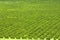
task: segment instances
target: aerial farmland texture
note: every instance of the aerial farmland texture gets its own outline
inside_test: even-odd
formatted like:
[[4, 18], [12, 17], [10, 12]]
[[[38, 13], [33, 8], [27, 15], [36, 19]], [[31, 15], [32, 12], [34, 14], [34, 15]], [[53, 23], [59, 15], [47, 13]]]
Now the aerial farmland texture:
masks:
[[11, 37], [9, 38], [17, 38], [18, 39], [22, 37], [23, 39], [26, 38], [43, 38], [41, 39], [47, 38], [51, 39], [52, 38], [60, 39], [60, 0], [0, 0], [0, 38], [4, 38], [3, 37], [7, 38]]

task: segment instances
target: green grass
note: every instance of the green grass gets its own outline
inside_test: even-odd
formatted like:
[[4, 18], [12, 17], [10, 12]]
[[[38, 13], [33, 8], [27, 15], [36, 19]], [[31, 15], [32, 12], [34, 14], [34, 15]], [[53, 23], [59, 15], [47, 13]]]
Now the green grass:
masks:
[[43, 0], [39, 1], [33, 1], [35, 0], [31, 1], [0, 1], [0, 37], [4, 37], [9, 38], [7, 37], [16, 38], [21, 38], [19, 37], [26, 38], [58, 38], [59, 40], [60, 36], [60, 3], [57, 1], [41, 1]]

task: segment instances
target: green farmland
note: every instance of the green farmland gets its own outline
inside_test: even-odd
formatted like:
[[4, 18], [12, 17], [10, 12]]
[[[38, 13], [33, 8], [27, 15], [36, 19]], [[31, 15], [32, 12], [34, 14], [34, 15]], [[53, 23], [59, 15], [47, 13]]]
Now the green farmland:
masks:
[[60, 1], [58, 0], [29, 0], [31, 1], [27, 0], [20, 0], [16, 1], [12, 0], [14, 1], [2, 0], [0, 2], [0, 38], [4, 38], [3, 37], [7, 38], [11, 37], [12, 38], [22, 38], [20, 37], [25, 38], [50, 38], [48, 39], [53, 38], [55, 38], [60, 39], [60, 2], [59, 4]]

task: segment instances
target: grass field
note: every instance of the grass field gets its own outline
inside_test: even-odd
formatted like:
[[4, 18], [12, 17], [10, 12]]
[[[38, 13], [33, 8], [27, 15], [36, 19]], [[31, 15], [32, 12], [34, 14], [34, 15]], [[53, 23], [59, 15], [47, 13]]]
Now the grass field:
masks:
[[22, 0], [20, 1], [0, 1], [0, 35], [1, 39], [3, 37], [9, 38], [7, 37], [16, 38], [21, 38], [19, 37], [26, 38], [56, 38], [60, 39], [60, 2], [59, 4], [60, 1], [58, 0], [54, 0], [56, 1], [52, 0], [54, 1], [50, 0], [39, 0], [41, 1], [34, 0], [36, 1], [32, 0], [34, 1], [30, 0], [32, 1], [26, 0], [27, 1], [23, 0]]

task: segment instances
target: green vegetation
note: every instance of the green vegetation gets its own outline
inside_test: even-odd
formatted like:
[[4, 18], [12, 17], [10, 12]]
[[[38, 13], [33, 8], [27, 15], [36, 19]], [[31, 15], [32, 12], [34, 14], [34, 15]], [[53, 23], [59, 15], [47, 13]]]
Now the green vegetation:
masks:
[[59, 40], [60, 36], [60, 4], [58, 0], [48, 1], [49, 0], [45, 1], [44, 0], [42, 1], [43, 0], [37, 1], [36, 1], [32, 0], [34, 1], [30, 0], [31, 1], [26, 0], [22, 0], [20, 1], [0, 1], [0, 37], [4, 37], [9, 38], [7, 37], [16, 38], [14, 37], [18, 38], [22, 37], [23, 38], [58, 38]]

